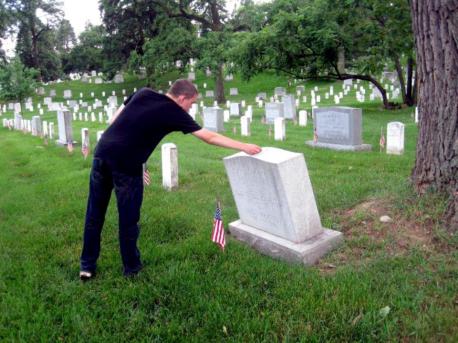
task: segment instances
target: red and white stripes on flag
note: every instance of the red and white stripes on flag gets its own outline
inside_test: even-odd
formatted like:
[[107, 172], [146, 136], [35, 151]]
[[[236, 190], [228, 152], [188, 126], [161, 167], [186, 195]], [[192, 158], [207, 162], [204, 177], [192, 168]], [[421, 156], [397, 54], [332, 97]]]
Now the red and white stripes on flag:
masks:
[[149, 171], [146, 163], [143, 163], [142, 168], [143, 166], [143, 181], [144, 185], [149, 186], [151, 182]]
[[224, 251], [225, 243], [226, 245], [225, 238], [225, 233], [222, 219], [221, 212], [220, 204], [218, 201], [214, 217], [214, 220], [212, 233], [211, 240], [221, 247], [220, 248]]
[[89, 154], [90, 147], [89, 146], [89, 140], [88, 131], [85, 131], [84, 140], [82, 144], [82, 153], [84, 157], [85, 160]]

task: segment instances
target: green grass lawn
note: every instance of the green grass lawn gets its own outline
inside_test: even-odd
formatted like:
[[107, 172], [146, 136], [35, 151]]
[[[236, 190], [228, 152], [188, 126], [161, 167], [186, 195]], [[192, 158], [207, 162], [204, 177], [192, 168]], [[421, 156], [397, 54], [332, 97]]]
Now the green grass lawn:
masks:
[[[308, 167], [323, 226], [344, 231], [345, 242], [316, 266], [292, 265], [266, 257], [229, 237], [226, 251], [222, 253], [210, 238], [216, 196], [222, 200], [224, 224], [239, 218], [221, 158], [234, 152], [204, 144], [190, 135], [172, 134], [163, 140], [177, 144], [179, 159], [179, 189], [169, 193], [161, 188], [160, 149], [156, 149], [149, 161], [153, 184], [145, 189], [139, 245], [146, 267], [136, 279], [126, 279], [122, 276], [117, 233], [117, 213], [113, 196], [105, 224], [97, 278], [84, 284], [78, 280], [79, 262], [91, 159], [84, 160], [78, 149], [71, 155], [63, 148], [23, 133], [0, 129], [0, 341], [86, 341], [90, 342], [147, 341], [255, 341], [274, 342], [409, 341], [452, 342], [457, 340], [457, 266], [456, 239], [442, 232], [438, 219], [445, 200], [434, 196], [418, 199], [410, 191], [408, 179], [414, 162], [417, 128], [412, 119], [412, 109], [381, 111], [379, 102], [357, 103], [353, 91], [340, 105], [363, 107], [363, 141], [373, 145], [373, 152], [340, 152], [311, 148], [303, 143], [313, 137], [312, 124], [304, 128], [287, 122], [286, 142], [277, 142], [268, 136], [268, 126], [261, 123], [262, 111], [255, 106], [251, 137], [241, 139], [238, 119], [225, 124], [227, 135], [241, 140], [303, 153]], [[388, 214], [398, 223], [395, 229], [402, 231], [413, 226], [419, 230], [428, 228], [431, 240], [397, 251], [396, 231], [385, 236], [387, 228], [378, 222], [378, 217], [354, 208], [369, 201], [383, 201]], [[240, 95], [228, 98], [253, 103], [257, 92], [266, 91], [271, 95], [275, 86], [284, 86], [295, 94], [295, 85], [289, 87], [286, 79], [264, 73], [245, 84], [237, 79], [226, 83], [227, 89], [238, 86]], [[406, 146], [402, 157], [378, 152], [380, 129], [393, 119], [405, 123]], [[125, 84], [98, 85], [69, 82], [46, 87], [57, 90], [57, 99], [62, 99], [64, 89], [72, 89], [75, 98], [83, 91], [86, 101], [93, 90], [100, 99], [102, 90], [119, 92], [142, 86], [142, 82], [128, 77]], [[97, 130], [104, 130], [105, 124], [75, 121], [74, 136], [79, 141], [81, 127], [89, 127], [92, 144]], [[305, 83], [307, 96], [316, 84], [323, 99], [328, 83]], [[197, 82], [201, 91], [203, 82], [214, 85], [199, 74]], [[43, 118], [57, 123], [55, 114], [45, 113]], [[341, 85], [334, 84], [335, 91], [341, 91]], [[165, 91], [168, 79], [161, 82]], [[311, 110], [306, 103], [299, 108]]]

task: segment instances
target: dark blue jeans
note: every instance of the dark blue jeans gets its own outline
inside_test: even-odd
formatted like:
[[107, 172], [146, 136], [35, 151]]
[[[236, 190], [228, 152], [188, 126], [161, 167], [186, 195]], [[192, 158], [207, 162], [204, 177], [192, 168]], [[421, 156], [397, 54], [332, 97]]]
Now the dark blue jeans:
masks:
[[139, 227], [138, 222], [140, 218], [140, 211], [143, 195], [143, 180], [141, 175], [137, 176], [128, 175], [111, 169], [107, 163], [99, 158], [94, 158], [90, 178], [90, 185], [85, 224], [83, 241], [83, 248], [80, 261], [82, 270], [94, 272], [96, 268], [96, 264], [100, 251], [101, 234], [106, 212], [110, 199], [113, 188], [114, 188], [117, 200], [117, 205], [119, 216], [119, 235], [120, 249], [125, 275], [136, 274], [142, 267], [140, 257], [140, 253], [137, 247], [137, 240], [139, 236]]

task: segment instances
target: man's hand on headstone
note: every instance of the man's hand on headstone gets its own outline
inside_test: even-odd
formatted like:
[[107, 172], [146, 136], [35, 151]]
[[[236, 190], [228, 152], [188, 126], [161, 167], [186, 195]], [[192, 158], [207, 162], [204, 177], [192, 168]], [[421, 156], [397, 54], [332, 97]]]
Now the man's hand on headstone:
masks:
[[262, 148], [254, 144], [250, 144], [248, 143], [246, 144], [245, 144], [242, 150], [244, 152], [250, 155], [253, 155], [258, 153], [261, 152]]

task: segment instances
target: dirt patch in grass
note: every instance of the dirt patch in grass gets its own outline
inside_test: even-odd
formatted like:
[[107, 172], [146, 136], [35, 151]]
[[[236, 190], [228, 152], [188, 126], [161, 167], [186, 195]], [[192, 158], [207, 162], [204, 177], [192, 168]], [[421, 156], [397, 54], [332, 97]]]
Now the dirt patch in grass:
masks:
[[[438, 220], [424, 212], [414, 209], [408, 212], [404, 212], [393, 205], [389, 200], [381, 199], [375, 199], [366, 201], [348, 210], [336, 211], [333, 215], [338, 224], [338, 230], [344, 233], [344, 244], [331, 254], [319, 261], [317, 267], [324, 272], [333, 272], [340, 266], [348, 264], [364, 264], [372, 259], [382, 256], [399, 256], [407, 254], [415, 250], [420, 251], [426, 255], [438, 253], [448, 253], [453, 247], [440, 229]], [[381, 221], [381, 216], [387, 216], [391, 219], [387, 222]]]

